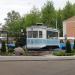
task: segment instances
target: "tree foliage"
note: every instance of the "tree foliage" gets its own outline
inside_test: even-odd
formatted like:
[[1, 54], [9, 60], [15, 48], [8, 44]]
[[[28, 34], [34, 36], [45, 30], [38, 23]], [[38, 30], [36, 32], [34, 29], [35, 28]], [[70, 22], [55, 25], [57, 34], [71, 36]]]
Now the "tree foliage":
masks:
[[13, 27], [11, 26], [15, 27], [16, 23], [17, 25], [18, 23], [19, 22], [21, 18], [19, 13], [14, 11], [15, 10], [12, 11], [7, 13], [7, 18], [5, 18], [6, 23], [5, 23], [9, 29]]
[[63, 31], [62, 27], [63, 29], [62, 21], [63, 23], [63, 14], [61, 9], [60, 8], [57, 12], [57, 16], [56, 14], [57, 20], [57, 27], [60, 31], [60, 35], [61, 37], [63, 33], [62, 29]]
[[41, 11], [42, 17], [42, 21], [43, 23], [48, 25], [52, 27], [54, 27], [56, 19], [56, 13], [55, 9], [53, 5], [53, 2], [51, 1], [47, 1], [46, 5], [45, 3], [44, 6], [43, 6]]
[[5, 17], [6, 23], [10, 23], [16, 20], [19, 20], [20, 19], [20, 15], [17, 11], [16, 13], [13, 9], [13, 11], [7, 13], [7, 17], [6, 19]]
[[35, 25], [37, 23], [41, 22], [41, 18], [40, 15], [41, 15], [38, 9], [34, 7], [30, 12], [31, 13], [27, 14], [24, 16], [25, 24], [26, 28], [28, 26]]
[[69, 1], [65, 4], [67, 5], [63, 8], [63, 13], [64, 19], [67, 19], [75, 15], [75, 11], [74, 13], [75, 8], [73, 8], [73, 6]]
[[14, 11], [9, 12], [7, 14], [7, 18], [5, 18], [6, 23], [5, 24], [5, 30], [6, 30], [10, 33], [8, 34], [12, 36], [13, 35], [17, 35], [14, 33], [18, 32], [17, 33], [19, 32], [22, 25], [21, 24], [21, 17], [19, 13]]

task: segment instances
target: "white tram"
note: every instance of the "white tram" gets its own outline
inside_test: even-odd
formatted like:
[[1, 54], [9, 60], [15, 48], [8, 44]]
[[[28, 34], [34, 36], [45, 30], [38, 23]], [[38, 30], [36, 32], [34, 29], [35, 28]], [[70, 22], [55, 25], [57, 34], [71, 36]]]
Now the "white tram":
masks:
[[40, 25], [37, 25], [29, 27], [26, 29], [27, 35], [27, 48], [30, 49], [42, 49], [46, 48], [44, 49], [48, 48], [46, 49], [51, 48], [55, 48], [59, 47], [60, 43], [60, 40], [58, 39], [59, 35], [59, 30], [47, 27], [47, 26], [42, 25], [38, 26]]

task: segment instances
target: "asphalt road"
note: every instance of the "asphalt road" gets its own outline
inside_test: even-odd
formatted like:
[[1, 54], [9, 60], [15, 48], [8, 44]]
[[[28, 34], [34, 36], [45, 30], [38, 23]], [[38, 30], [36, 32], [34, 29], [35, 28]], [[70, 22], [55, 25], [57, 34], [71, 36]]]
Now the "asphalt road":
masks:
[[65, 60], [61, 61], [14, 61], [0, 62], [0, 75], [75, 75], [75, 60]]

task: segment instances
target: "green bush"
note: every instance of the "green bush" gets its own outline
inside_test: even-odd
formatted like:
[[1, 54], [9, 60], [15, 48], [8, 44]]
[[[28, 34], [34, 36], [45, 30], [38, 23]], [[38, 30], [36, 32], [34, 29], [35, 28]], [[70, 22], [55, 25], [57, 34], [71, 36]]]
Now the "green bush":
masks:
[[75, 39], [74, 42], [73, 48], [75, 51]]
[[69, 40], [67, 40], [66, 43], [66, 53], [71, 53], [72, 52], [71, 49], [71, 44]]
[[74, 52], [70, 53], [66, 53], [65, 51], [55, 51], [54, 50], [53, 55], [60, 56], [71, 56], [75, 54]]
[[55, 51], [54, 50], [53, 55], [60, 56], [65, 56], [65, 51]]
[[75, 56], [75, 49], [73, 49], [72, 52]]
[[13, 53], [14, 52], [13, 48], [9, 48], [8, 51], [8, 53]]
[[75, 54], [73, 53], [65, 53], [65, 56], [73, 56]]
[[2, 41], [2, 43], [1, 54], [5, 54], [6, 52], [6, 48], [5, 41]]

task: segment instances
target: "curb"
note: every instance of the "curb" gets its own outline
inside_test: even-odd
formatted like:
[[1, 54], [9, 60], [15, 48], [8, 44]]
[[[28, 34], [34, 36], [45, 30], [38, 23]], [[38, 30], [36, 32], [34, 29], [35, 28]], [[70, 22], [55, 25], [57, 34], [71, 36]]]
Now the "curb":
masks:
[[44, 56], [0, 56], [0, 62], [15, 61], [58, 61], [71, 60], [75, 60], [75, 56], [49, 56], [51, 57], [47, 56], [48, 57]]

